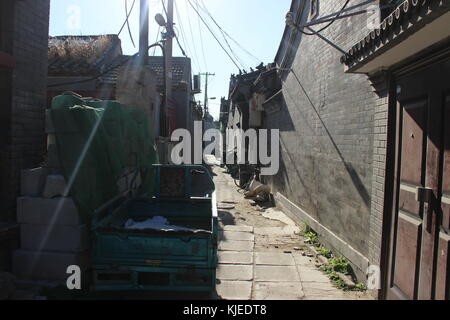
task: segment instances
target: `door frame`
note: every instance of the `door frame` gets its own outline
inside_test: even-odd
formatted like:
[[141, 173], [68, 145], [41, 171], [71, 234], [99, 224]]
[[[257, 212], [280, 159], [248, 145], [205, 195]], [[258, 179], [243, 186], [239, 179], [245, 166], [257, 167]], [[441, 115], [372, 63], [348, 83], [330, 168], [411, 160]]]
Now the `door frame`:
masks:
[[398, 183], [399, 155], [400, 149], [399, 140], [401, 124], [399, 123], [400, 117], [398, 113], [399, 109], [397, 105], [397, 79], [409, 76], [421, 71], [433, 65], [444, 61], [450, 58], [450, 39], [437, 46], [425, 52], [410, 59], [404, 63], [392, 68], [386, 72], [386, 81], [388, 89], [388, 112], [387, 135], [386, 169], [385, 178], [385, 189], [383, 211], [382, 236], [380, 265], [381, 273], [381, 290], [379, 290], [378, 298], [383, 300], [387, 298], [387, 293], [392, 280], [391, 277], [394, 257], [393, 254], [393, 246], [395, 239], [395, 216], [398, 204]]

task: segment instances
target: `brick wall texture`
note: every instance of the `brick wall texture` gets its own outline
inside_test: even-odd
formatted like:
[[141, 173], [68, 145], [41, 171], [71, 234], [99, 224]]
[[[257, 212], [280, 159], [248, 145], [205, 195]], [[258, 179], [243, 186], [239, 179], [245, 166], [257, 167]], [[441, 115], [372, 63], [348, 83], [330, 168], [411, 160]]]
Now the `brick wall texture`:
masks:
[[16, 67], [12, 70], [11, 81], [11, 97], [9, 106], [1, 106], [10, 109], [7, 126], [2, 128], [2, 133], [6, 138], [0, 154], [2, 175], [0, 210], [0, 220], [15, 220], [15, 199], [18, 195], [20, 187], [20, 175], [21, 169], [37, 167], [42, 161], [45, 148], [44, 119], [45, 115], [46, 95], [47, 57], [50, 0], [27, 0], [23, 1], [15, 1], [12, 38], [12, 54], [16, 59]]
[[[275, 191], [281, 193], [309, 214], [368, 259], [372, 264], [378, 264], [380, 251], [386, 148], [387, 98], [375, 93], [368, 76], [359, 74], [347, 74], [340, 60], [342, 53], [328, 44], [317, 36], [299, 35], [294, 44], [295, 57], [290, 67], [292, 71], [283, 74], [283, 97], [285, 102], [278, 111], [265, 116], [265, 127], [280, 129], [281, 164], [279, 173], [275, 176], [267, 179]], [[329, 28], [321, 33], [345, 51], [367, 34], [367, 15], [362, 15], [338, 20]], [[320, 16], [339, 11], [346, 0], [320, 0]], [[361, 2], [352, 0], [348, 6]]]

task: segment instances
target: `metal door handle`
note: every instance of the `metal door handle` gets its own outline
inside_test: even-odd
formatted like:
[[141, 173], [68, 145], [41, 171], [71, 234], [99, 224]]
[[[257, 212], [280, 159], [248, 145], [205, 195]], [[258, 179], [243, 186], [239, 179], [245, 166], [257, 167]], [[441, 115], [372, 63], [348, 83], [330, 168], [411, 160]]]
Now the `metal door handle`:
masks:
[[436, 203], [433, 189], [428, 188], [418, 187], [416, 193], [416, 200], [422, 202], [426, 204], [424, 208], [426, 216], [425, 224], [425, 228], [429, 234], [432, 232], [432, 223], [433, 215], [436, 211], [435, 205]]
[[416, 201], [425, 203], [432, 204], [434, 197], [433, 189], [421, 187], [418, 187], [416, 190]]

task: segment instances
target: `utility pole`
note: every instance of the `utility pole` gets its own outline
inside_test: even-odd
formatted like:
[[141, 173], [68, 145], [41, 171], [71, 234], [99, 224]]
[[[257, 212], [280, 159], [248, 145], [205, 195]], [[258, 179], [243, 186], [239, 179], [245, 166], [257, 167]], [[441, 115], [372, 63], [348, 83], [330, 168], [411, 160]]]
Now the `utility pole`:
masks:
[[209, 76], [215, 76], [215, 73], [211, 73], [208, 72], [204, 73], [200, 73], [200, 75], [204, 75], [205, 77], [205, 89], [204, 106], [204, 117], [205, 117], [209, 114], [208, 103], [208, 80]]
[[167, 32], [165, 42], [165, 63], [166, 67], [165, 84], [166, 89], [165, 96], [165, 131], [167, 138], [170, 134], [169, 117], [169, 102], [172, 98], [172, 82], [173, 74], [172, 70], [173, 42], [174, 32], [173, 28], [174, 24], [173, 20], [174, 10], [174, 0], [168, 0], [167, 13], [167, 26], [166, 30]]
[[149, 35], [149, 5], [148, 0], [140, 0], [140, 22], [139, 55], [139, 65], [143, 66], [147, 64], [148, 60]]

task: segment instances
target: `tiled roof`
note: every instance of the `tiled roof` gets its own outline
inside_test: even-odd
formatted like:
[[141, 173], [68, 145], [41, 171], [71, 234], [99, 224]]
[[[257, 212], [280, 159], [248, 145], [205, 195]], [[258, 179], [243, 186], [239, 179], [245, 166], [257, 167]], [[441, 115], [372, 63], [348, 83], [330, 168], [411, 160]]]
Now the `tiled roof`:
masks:
[[49, 37], [48, 48], [48, 72], [50, 76], [95, 76], [105, 71], [107, 67], [113, 63], [122, 53], [121, 42], [117, 35], [102, 35], [100, 36], [65, 36]]
[[[184, 89], [187, 85], [191, 85], [191, 61], [189, 58], [181, 57], [172, 57], [172, 84], [175, 89], [179, 88]], [[148, 64], [156, 76], [156, 80], [157, 86], [161, 89], [164, 85], [164, 77], [163, 72], [164, 62], [162, 56], [150, 56], [148, 59]], [[103, 83], [115, 84], [118, 76], [119, 66], [100, 78]], [[118, 59], [120, 59], [117, 65], [132, 65], [136, 63], [137, 57], [123, 55]]]
[[[117, 81], [118, 75], [119, 67], [136, 64], [137, 56], [122, 55], [121, 42], [117, 35], [104, 35], [102, 36], [67, 36], [49, 37], [48, 52], [48, 72], [49, 76], [57, 76], [78, 77], [89, 76], [93, 77], [101, 75], [97, 80], [102, 84], [108, 84], [115, 85]], [[173, 57], [172, 62], [173, 89], [183, 89], [191, 85], [191, 59], [183, 57]], [[148, 60], [148, 64], [155, 73], [157, 85], [160, 91], [164, 85], [164, 81], [163, 68], [164, 64], [163, 57], [159, 56], [150, 56]], [[104, 74], [103, 73], [108, 70], [112, 70]]]
[[360, 63], [377, 53], [381, 48], [395, 44], [403, 39], [402, 35], [415, 30], [415, 27], [419, 27], [423, 25], [450, 10], [450, 0], [405, 0], [388, 16], [382, 22], [380, 27], [370, 32], [360, 41], [355, 44], [346, 54], [341, 57], [341, 62], [347, 66], [351, 67]]

